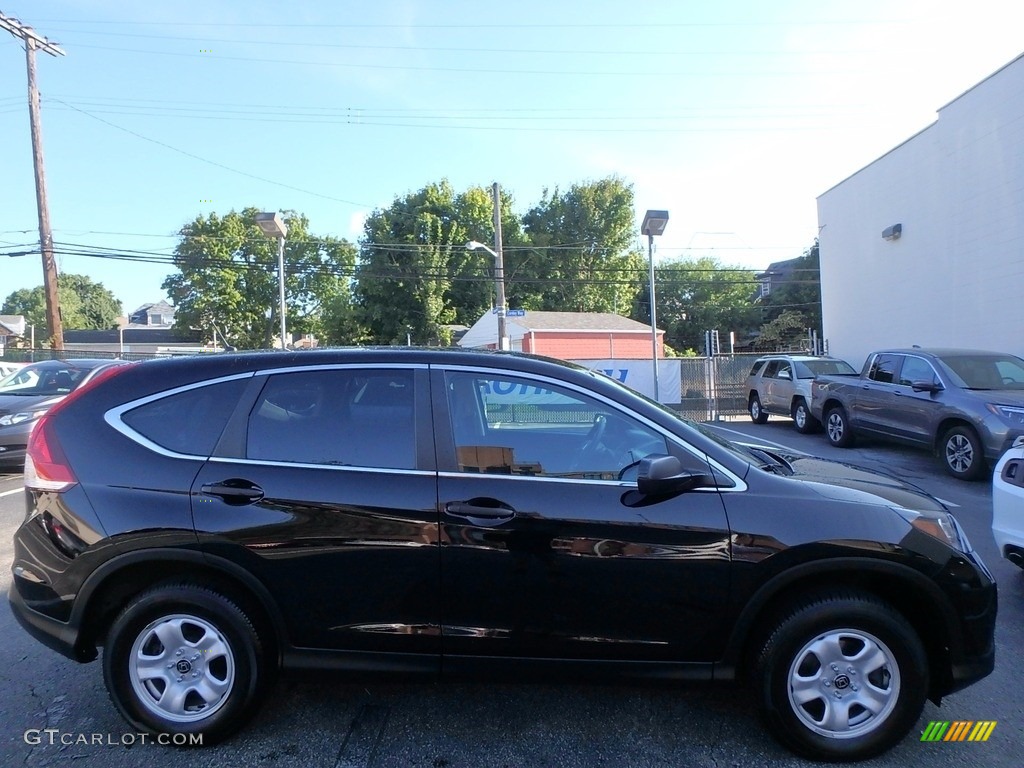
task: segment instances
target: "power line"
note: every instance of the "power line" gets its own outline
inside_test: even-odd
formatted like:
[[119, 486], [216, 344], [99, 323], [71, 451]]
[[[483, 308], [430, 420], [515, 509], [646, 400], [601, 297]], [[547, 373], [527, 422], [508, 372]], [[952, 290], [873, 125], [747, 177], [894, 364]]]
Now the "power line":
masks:
[[143, 140], [157, 145], [199, 161], [239, 175], [266, 183], [324, 199], [362, 207], [369, 207], [369, 205], [320, 193], [252, 174], [197, 155], [144, 135], [99, 117], [60, 100], [53, 100], [90, 118]]

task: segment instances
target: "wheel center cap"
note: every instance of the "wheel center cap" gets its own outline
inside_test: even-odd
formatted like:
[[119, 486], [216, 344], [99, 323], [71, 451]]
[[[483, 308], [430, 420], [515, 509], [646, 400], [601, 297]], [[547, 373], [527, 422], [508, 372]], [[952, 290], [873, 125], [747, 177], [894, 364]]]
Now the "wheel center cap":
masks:
[[176, 670], [181, 674], [186, 674], [192, 671], [192, 665], [190, 661], [183, 659], [176, 662]]
[[834, 680], [834, 685], [836, 689], [841, 690], [848, 688], [850, 685], [850, 679], [845, 675], [838, 675]]

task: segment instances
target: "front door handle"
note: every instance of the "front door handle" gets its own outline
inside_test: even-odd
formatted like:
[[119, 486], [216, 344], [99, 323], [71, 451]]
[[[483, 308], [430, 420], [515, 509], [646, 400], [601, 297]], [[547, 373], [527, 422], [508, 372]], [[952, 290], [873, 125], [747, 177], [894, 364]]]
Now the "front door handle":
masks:
[[202, 493], [219, 497], [228, 504], [235, 505], [242, 505], [255, 503], [263, 499], [265, 494], [262, 488], [249, 481], [236, 478], [230, 478], [217, 483], [203, 484], [200, 489]]
[[453, 501], [445, 504], [445, 511], [448, 515], [465, 519], [474, 524], [481, 525], [493, 525], [503, 523], [513, 519], [516, 515], [515, 510], [491, 499], [472, 499], [468, 501]]

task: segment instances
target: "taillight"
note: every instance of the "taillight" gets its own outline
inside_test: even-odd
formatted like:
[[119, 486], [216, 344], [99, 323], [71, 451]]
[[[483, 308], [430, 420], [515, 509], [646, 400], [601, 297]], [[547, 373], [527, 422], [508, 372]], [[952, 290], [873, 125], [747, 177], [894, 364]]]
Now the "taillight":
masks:
[[53, 427], [51, 413], [42, 417], [31, 433], [27, 447], [24, 474], [24, 484], [27, 490], [62, 492], [74, 486], [77, 480], [60, 445]]

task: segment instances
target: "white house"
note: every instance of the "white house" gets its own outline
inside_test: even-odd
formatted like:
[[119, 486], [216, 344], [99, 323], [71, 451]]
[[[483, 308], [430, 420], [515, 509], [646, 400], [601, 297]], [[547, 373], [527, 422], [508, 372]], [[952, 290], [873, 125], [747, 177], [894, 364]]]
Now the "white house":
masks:
[[934, 123], [817, 198], [822, 291], [823, 330], [831, 353], [858, 365], [873, 349], [889, 346], [950, 346], [992, 349], [1024, 356], [1024, 176], [1024, 54], [943, 107]]

